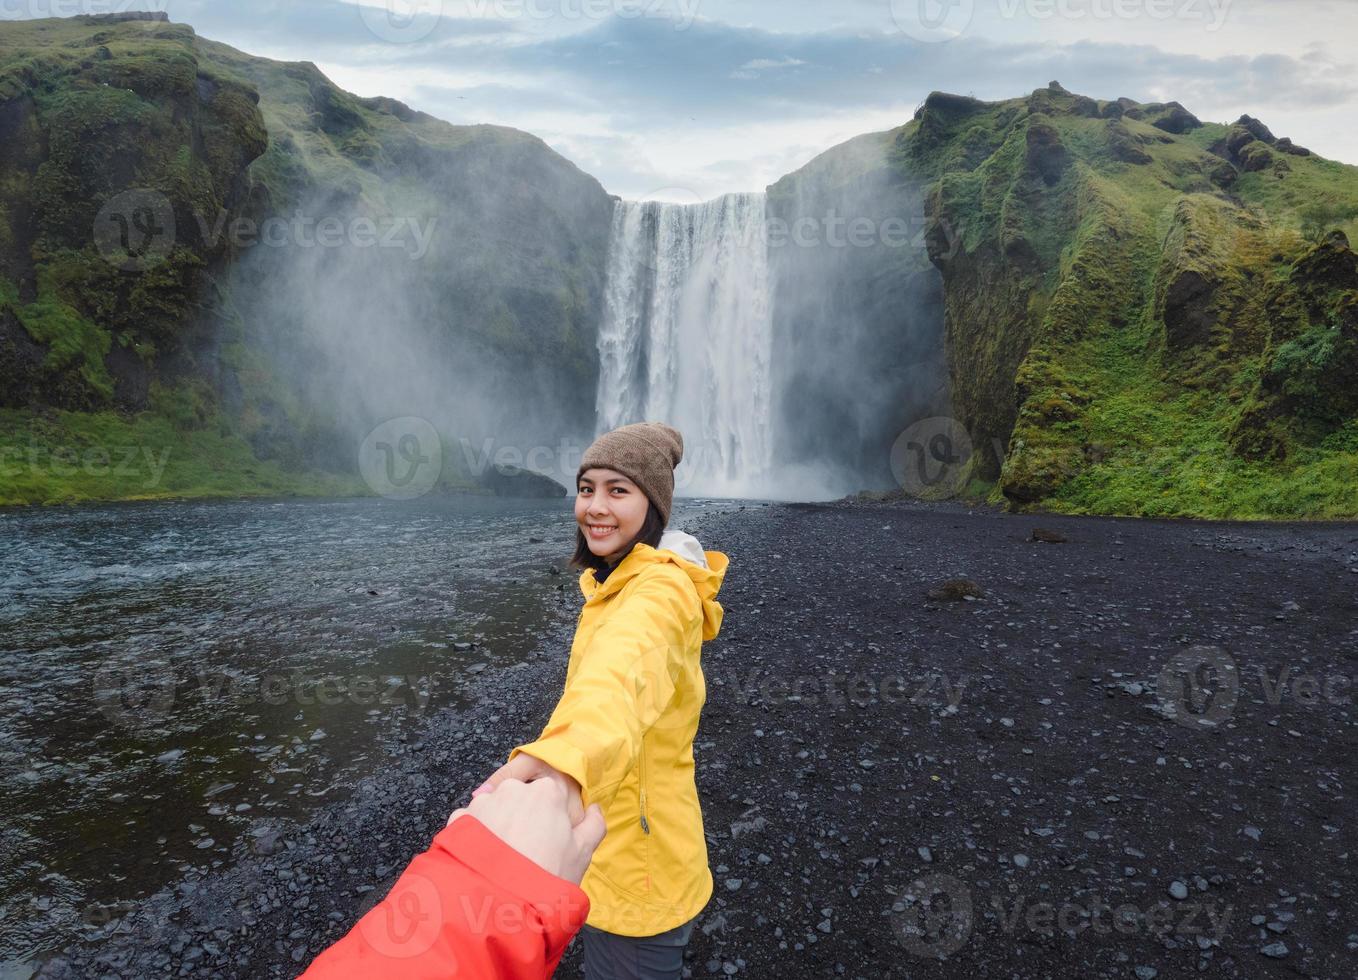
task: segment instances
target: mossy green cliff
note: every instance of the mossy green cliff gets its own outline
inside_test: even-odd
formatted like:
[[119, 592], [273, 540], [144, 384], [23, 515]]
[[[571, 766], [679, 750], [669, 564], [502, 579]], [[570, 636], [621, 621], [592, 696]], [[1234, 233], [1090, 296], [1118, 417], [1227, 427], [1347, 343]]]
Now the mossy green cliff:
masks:
[[[258, 59], [204, 38], [156, 13], [7, 22], [0, 28], [0, 443], [12, 456], [0, 462], [0, 504], [213, 492], [362, 492], [352, 463], [356, 440], [325, 404], [279, 373], [278, 344], [290, 340], [291, 319], [265, 308], [272, 254], [244, 262], [251, 243], [230, 232], [302, 210], [329, 216], [400, 217], [436, 230], [424, 260], [402, 269], [400, 286], [425, 310], [434, 340], [524, 384], [504, 399], [529, 412], [542, 399], [567, 430], [591, 424], [596, 370], [593, 343], [613, 201], [600, 186], [533, 136], [499, 126], [452, 126], [386, 98], [360, 99], [334, 86], [314, 65]], [[115, 479], [71, 479], [63, 466], [16, 464], [13, 459], [49, 458], [55, 448], [88, 449], [94, 431], [171, 453], [164, 480], [134, 495]], [[207, 445], [189, 432], [223, 440], [214, 465], [190, 447]], [[469, 360], [450, 360], [447, 384], [454, 390]], [[546, 359], [552, 368], [545, 382], [532, 369]]]
[[944, 275], [947, 343], [954, 412], [973, 437], [976, 470], [1010, 506], [1078, 512], [1220, 517], [1351, 517], [1358, 514], [1358, 279], [1349, 242], [1358, 230], [1358, 169], [1322, 159], [1247, 116], [1231, 125], [1203, 123], [1180, 105], [1097, 100], [1067, 92], [1055, 82], [1025, 98], [989, 103], [942, 93], [931, 94], [893, 148], [893, 162], [905, 176], [930, 181], [928, 242], [931, 258]]
[[[297, 215], [396, 218], [437, 228], [421, 261], [377, 248], [356, 280], [381, 283], [400, 304], [374, 304], [367, 317], [428, 362], [427, 403], [498, 405], [505, 415], [478, 419], [483, 432], [547, 442], [593, 429], [595, 346], [614, 197], [535, 137], [498, 126], [452, 126], [388, 98], [360, 98], [335, 87], [314, 65], [253, 58], [154, 14], [6, 22], [0, 29], [0, 452], [0, 503], [200, 494], [364, 492], [354, 475], [355, 431], [402, 392], [399, 363], [370, 402], [331, 382], [355, 356], [316, 344], [317, 312], [347, 268], [313, 252], [281, 279], [278, 269], [297, 255], [241, 242], [223, 229]], [[839, 429], [866, 434], [855, 446], [784, 445], [779, 453], [863, 470], [875, 444], [946, 398], [974, 440], [974, 475], [1013, 507], [1083, 512], [1224, 517], [1358, 516], [1358, 204], [1358, 169], [1320, 158], [1247, 115], [1231, 125], [1202, 122], [1181, 105], [1088, 99], [1053, 84], [1024, 98], [991, 103], [935, 92], [901, 128], [844, 143], [768, 189], [770, 218], [864, 216], [921, 230], [932, 272], [917, 249], [784, 249], [769, 261], [783, 284], [773, 296], [791, 410], [838, 413]], [[115, 478], [101, 460], [130, 444], [167, 463], [150, 486]], [[867, 367], [858, 379], [862, 405], [848, 409], [835, 357], [848, 350]], [[914, 403], [885, 397], [891, 372], [909, 376]], [[560, 432], [515, 433], [519, 419], [555, 419]], [[454, 465], [446, 482], [468, 487], [485, 479]], [[812, 286], [829, 269], [834, 289]], [[946, 354], [947, 391], [936, 381]]]

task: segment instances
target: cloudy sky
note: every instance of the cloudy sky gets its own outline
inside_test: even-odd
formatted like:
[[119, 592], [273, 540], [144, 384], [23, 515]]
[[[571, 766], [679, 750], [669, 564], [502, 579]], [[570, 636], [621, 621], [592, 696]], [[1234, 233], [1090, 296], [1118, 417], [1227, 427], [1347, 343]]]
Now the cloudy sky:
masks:
[[1323, 155], [1358, 164], [1358, 95], [1354, 69], [1358, 0], [141, 0], [0, 0], [0, 16], [35, 16], [89, 9], [160, 9], [209, 37], [262, 56], [315, 62], [338, 85], [364, 96], [386, 94], [453, 123], [497, 123], [532, 131], [622, 197], [691, 201], [730, 191], [758, 190], [844, 138], [901, 124], [934, 88], [993, 100], [1019, 95], [1058, 79], [1067, 89], [1099, 98], [1176, 99], [1205, 120], [1229, 121], [1246, 112]]

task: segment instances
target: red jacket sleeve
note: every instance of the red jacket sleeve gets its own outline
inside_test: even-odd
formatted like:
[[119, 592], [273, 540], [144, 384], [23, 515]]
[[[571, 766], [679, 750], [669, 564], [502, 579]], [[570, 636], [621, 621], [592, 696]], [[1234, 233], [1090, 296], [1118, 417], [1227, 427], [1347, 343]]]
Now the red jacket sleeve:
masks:
[[569, 941], [587, 919], [590, 901], [578, 886], [550, 873], [505, 843], [476, 818], [465, 814], [438, 833], [429, 849], [414, 858], [384, 899], [359, 920], [347, 934], [317, 957], [303, 976], [307, 980], [370, 980], [375, 977], [420, 980], [451, 978], [542, 980], [552, 975]]

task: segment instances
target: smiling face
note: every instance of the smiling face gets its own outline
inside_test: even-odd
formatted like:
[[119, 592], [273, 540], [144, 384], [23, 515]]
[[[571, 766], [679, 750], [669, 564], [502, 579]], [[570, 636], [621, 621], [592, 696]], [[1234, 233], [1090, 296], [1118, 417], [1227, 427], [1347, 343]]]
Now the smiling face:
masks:
[[592, 553], [612, 563], [625, 547], [641, 531], [649, 506], [649, 500], [636, 484], [622, 473], [606, 468], [596, 467], [584, 471], [578, 480], [575, 517]]

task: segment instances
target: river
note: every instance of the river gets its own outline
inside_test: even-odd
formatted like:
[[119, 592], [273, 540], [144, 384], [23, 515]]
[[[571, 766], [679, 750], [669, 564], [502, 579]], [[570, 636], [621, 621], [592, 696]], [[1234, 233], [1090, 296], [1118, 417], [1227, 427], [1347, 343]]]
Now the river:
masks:
[[[480, 671], [524, 660], [579, 613], [578, 574], [567, 566], [574, 535], [571, 498], [531, 501], [463, 496], [402, 502], [381, 499], [140, 503], [0, 511], [0, 805], [3, 854], [0, 858], [0, 976], [28, 976], [27, 962], [80, 936], [99, 936], [138, 899], [185, 876], [227, 865], [241, 842], [268, 838], [282, 821], [301, 819], [384, 765], [390, 740], [402, 740], [434, 711], [458, 707], [462, 682]], [[674, 522], [705, 508], [706, 501], [676, 500]]]

